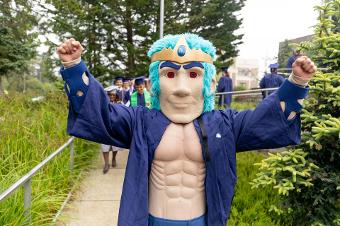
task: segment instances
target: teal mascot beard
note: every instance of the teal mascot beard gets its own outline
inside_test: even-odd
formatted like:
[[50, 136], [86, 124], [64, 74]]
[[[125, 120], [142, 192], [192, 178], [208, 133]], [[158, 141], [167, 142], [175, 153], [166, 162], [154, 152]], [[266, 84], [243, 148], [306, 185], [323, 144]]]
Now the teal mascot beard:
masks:
[[[195, 49], [200, 50], [205, 53], [210, 55], [213, 60], [216, 55], [216, 51], [212, 43], [198, 36], [198, 35], [186, 33], [187, 34], [173, 35], [168, 35], [154, 43], [149, 50], [148, 55], [150, 58], [156, 53], [166, 48], [174, 49], [179, 39], [184, 36], [187, 43], [190, 49]], [[203, 88], [202, 93], [204, 100], [203, 108], [203, 112], [207, 112], [214, 109], [214, 95], [211, 91], [211, 84], [214, 78], [215, 80], [216, 69], [214, 65], [206, 62], [202, 62], [204, 67], [204, 71]], [[159, 74], [159, 67], [160, 61], [155, 61], [150, 64], [149, 71], [150, 80], [152, 85], [151, 90], [152, 97], [151, 98], [151, 108], [155, 109], [160, 110], [160, 106], [159, 97], [160, 93]]]

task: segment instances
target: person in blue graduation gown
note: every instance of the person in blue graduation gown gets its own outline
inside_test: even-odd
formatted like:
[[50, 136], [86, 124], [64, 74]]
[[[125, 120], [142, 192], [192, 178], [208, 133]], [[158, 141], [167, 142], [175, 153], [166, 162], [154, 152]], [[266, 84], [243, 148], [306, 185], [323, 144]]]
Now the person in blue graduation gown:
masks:
[[[279, 66], [276, 62], [275, 64], [270, 64], [269, 66], [270, 70], [270, 74], [266, 74], [261, 80], [260, 83], [260, 87], [261, 89], [268, 88], [273, 88], [280, 87], [283, 83], [285, 79], [280, 75], [277, 72]], [[262, 91], [263, 98], [264, 98], [274, 92], [275, 91], [264, 91], [263, 93]]]
[[301, 51], [299, 50], [294, 50], [292, 56], [289, 57], [287, 62], [286, 69], [287, 67], [287, 72], [290, 73], [291, 73], [292, 66], [295, 61], [298, 57], [302, 56]]
[[151, 104], [150, 93], [145, 89], [144, 76], [142, 76], [135, 79], [135, 87], [136, 91], [135, 92], [131, 94], [130, 101], [132, 107], [138, 106], [149, 107], [147, 108], [151, 107]]
[[[228, 71], [228, 67], [222, 67], [222, 76], [219, 81], [218, 84], [217, 88], [217, 92], [232, 92], [233, 90], [233, 83]], [[225, 108], [229, 108], [232, 100], [232, 94], [226, 94], [224, 95], [219, 97], [219, 101], [218, 103], [219, 107]], [[222, 102], [223, 100], [223, 104]]]
[[130, 104], [130, 96], [129, 91], [127, 91], [124, 87], [124, 82], [129, 81], [124, 78], [125, 77], [119, 76], [117, 76], [114, 81], [114, 85], [118, 87], [117, 94], [117, 95], [120, 100], [124, 105], [129, 106]]
[[117, 88], [117, 92], [116, 94], [121, 101], [123, 100], [123, 93], [122, 89], [123, 91], [122, 85], [123, 87], [123, 78], [122, 76], [118, 76], [116, 77], [115, 78], [113, 83]]
[[131, 78], [124, 77], [123, 79], [122, 94], [122, 99], [123, 103], [127, 106], [130, 106], [131, 103], [130, 102], [131, 94], [133, 93], [130, 93], [130, 84]]
[[[130, 108], [122, 105], [110, 104], [105, 92], [100, 84], [89, 71], [81, 58], [82, 48], [79, 42], [72, 39], [66, 41], [56, 49], [64, 65], [61, 74], [65, 82], [65, 90], [70, 100], [67, 130], [69, 134], [85, 139], [130, 149], [122, 193], [118, 222], [118, 226], [172, 226], [183, 225], [206, 226], [225, 226], [229, 215], [236, 181], [236, 152], [259, 149], [276, 148], [300, 143], [300, 113], [302, 106], [297, 102], [307, 95], [308, 90], [305, 86], [315, 72], [316, 68], [309, 58], [299, 58], [293, 65], [293, 73], [276, 92], [264, 99], [255, 109], [238, 112], [230, 109], [222, 110], [214, 110], [214, 93], [215, 86], [213, 77], [216, 73], [213, 63], [215, 56], [215, 49], [210, 42], [194, 34], [168, 35], [153, 44], [148, 54], [151, 59], [150, 69], [152, 109], [140, 106]], [[151, 216], [149, 212], [149, 185], [150, 172], [154, 169], [153, 163], [158, 147], [169, 136], [183, 141], [184, 138], [175, 134], [164, 133], [172, 126], [183, 128], [191, 123], [197, 136], [189, 136], [188, 142], [197, 138], [200, 144], [204, 163], [204, 199], [200, 201], [205, 203], [205, 211], [202, 216], [191, 220], [183, 220], [163, 219]], [[171, 150], [175, 151], [178, 144], [172, 144]]]

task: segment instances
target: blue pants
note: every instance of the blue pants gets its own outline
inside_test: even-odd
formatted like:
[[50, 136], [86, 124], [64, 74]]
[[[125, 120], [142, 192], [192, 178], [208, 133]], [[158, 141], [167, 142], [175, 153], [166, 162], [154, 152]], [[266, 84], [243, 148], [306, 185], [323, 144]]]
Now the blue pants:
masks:
[[202, 216], [191, 220], [171, 220], [159, 218], [153, 216], [149, 214], [149, 222], [148, 226], [206, 226], [205, 215]]

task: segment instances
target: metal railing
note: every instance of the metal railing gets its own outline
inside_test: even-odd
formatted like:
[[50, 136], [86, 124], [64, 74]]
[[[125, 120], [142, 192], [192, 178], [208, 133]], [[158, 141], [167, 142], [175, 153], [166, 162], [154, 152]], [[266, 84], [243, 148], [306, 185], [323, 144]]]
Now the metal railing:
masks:
[[215, 93], [215, 98], [219, 98], [219, 96], [222, 96], [221, 101], [221, 103], [225, 103], [224, 102], [225, 95], [232, 94], [233, 97], [242, 96], [251, 96], [261, 94], [261, 96], [264, 91], [266, 97], [270, 91], [274, 91], [278, 89], [278, 87], [275, 88], [269, 88], [259, 89], [245, 90], [239, 91], [223, 92]]
[[64, 150], [65, 148], [70, 147], [70, 168], [71, 172], [73, 172], [74, 166], [74, 137], [72, 137], [65, 143], [36, 166], [29, 172], [25, 175], [22, 177], [6, 190], [0, 194], [0, 202], [4, 201], [7, 198], [15, 191], [22, 186], [24, 187], [24, 208], [25, 224], [29, 225], [30, 223], [31, 225], [31, 201], [32, 197], [31, 196], [32, 192], [31, 185], [32, 177], [44, 166], [51, 160]]

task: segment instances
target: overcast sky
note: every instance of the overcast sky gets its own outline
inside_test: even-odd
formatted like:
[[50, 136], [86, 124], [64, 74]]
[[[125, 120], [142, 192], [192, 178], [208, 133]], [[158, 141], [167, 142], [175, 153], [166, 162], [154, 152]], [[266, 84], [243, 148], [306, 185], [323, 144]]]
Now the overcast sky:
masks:
[[238, 31], [244, 34], [243, 39], [243, 44], [239, 45], [239, 56], [242, 58], [255, 58], [263, 61], [277, 56], [279, 42], [287, 39], [291, 39], [307, 35], [313, 34], [313, 27], [317, 21], [317, 13], [313, 7], [321, 4], [321, 0], [247, 0], [244, 7], [240, 12], [243, 22], [242, 28]]

